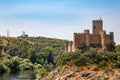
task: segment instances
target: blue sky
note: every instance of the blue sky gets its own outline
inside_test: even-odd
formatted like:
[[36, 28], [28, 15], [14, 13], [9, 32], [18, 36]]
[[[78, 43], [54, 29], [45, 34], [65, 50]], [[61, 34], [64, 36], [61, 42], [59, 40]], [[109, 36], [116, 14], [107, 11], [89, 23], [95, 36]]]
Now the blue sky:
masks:
[[100, 16], [104, 22], [104, 29], [108, 31], [106, 32], [109, 33], [111, 31], [113, 31], [115, 35], [115, 42], [118, 44], [120, 44], [120, 28], [119, 30], [120, 24], [120, 0], [0, 0], [0, 35], [6, 35], [6, 32], [8, 28], [10, 31], [10, 36], [18, 36], [22, 34], [22, 31], [24, 31], [31, 36], [41, 36], [57, 38], [63, 39], [72, 40], [73, 34], [75, 32], [83, 32], [84, 29], [90, 29], [91, 33], [92, 31], [92, 20], [100, 19]]

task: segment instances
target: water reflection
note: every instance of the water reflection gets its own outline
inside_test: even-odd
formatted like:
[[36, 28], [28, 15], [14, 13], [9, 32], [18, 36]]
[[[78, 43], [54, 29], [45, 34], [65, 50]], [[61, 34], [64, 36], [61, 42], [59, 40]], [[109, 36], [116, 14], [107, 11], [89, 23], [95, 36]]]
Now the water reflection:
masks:
[[34, 71], [20, 71], [22, 72], [12, 74], [10, 73], [0, 74], [0, 80], [35, 80], [35, 75]]

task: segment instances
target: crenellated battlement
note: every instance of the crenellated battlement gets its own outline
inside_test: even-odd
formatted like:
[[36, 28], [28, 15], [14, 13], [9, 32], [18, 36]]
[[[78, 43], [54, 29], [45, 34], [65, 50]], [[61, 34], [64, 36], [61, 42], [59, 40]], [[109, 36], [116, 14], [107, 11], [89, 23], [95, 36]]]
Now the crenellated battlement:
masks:
[[[70, 52], [71, 51], [75, 51], [77, 49], [84, 49], [85, 50], [90, 48], [91, 47], [92, 47], [104, 50], [113, 50], [112, 49], [111, 45], [112, 46], [114, 46], [114, 34], [115, 33], [111, 32], [108, 34], [106, 34], [106, 30], [103, 30], [103, 22], [100, 18], [100, 20], [93, 20], [92, 27], [93, 31], [91, 34], [87, 28], [86, 30], [85, 28], [84, 33], [74, 33], [73, 36], [73, 41], [67, 42], [66, 51]], [[110, 47], [111, 47], [111, 49], [109, 49]]]

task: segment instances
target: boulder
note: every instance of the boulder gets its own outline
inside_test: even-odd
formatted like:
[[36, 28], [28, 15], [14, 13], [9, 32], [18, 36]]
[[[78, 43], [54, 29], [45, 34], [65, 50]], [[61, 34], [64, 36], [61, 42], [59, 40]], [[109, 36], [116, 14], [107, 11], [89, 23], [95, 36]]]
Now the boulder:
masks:
[[88, 76], [92, 74], [88, 73], [84, 73], [80, 75], [82, 76], [80, 77], [90, 77]]
[[50, 80], [51, 79], [58, 74], [58, 70], [51, 72], [49, 76]]
[[65, 75], [61, 77], [56, 79], [57, 80], [66, 80], [68, 78], [75, 76], [74, 73], [75, 72], [70, 72], [70, 73]]
[[120, 74], [119, 72], [116, 76], [116, 78], [120, 79]]

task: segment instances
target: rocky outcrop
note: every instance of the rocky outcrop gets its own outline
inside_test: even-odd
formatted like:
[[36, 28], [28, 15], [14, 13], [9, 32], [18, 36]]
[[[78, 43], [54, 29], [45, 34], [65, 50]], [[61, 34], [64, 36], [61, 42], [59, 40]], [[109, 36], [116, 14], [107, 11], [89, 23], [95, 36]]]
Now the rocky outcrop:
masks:
[[42, 80], [119, 80], [120, 78], [120, 76], [119, 69], [107, 70], [102, 70], [98, 69], [94, 66], [88, 66], [80, 68], [75, 66], [62, 66], [64, 67], [60, 67], [50, 73], [49, 76], [48, 76], [44, 79]]
[[120, 79], [120, 74], [119, 72], [116, 76], [116, 78]]
[[71, 72], [61, 77], [56, 79], [57, 80], [66, 80], [68, 78], [76, 76], [74, 74], [74, 72]]

